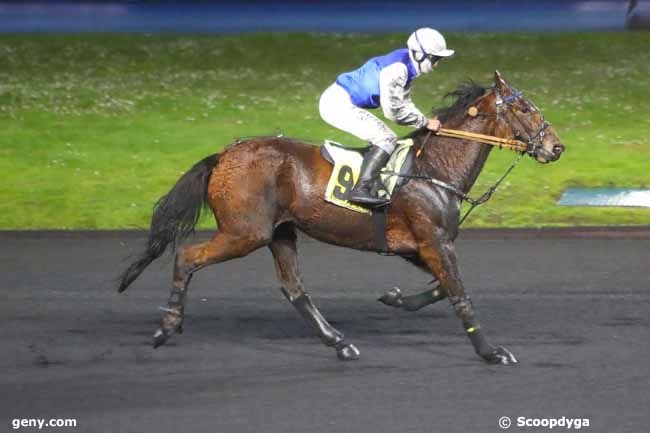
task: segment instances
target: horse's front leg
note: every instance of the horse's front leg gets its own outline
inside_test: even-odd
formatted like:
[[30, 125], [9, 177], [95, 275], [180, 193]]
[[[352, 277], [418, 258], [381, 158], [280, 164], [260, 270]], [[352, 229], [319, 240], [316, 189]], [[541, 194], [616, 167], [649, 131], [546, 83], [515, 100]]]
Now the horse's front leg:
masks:
[[466, 293], [460, 277], [455, 249], [453, 243], [442, 235], [432, 240], [420, 243], [419, 248], [420, 257], [429, 267], [439, 281], [442, 288], [446, 293], [457, 315], [462, 321], [463, 326], [477, 354], [483, 358], [487, 363], [508, 365], [518, 363], [515, 358], [506, 348], [492, 346], [486, 339], [475, 315], [474, 308], [469, 297]]

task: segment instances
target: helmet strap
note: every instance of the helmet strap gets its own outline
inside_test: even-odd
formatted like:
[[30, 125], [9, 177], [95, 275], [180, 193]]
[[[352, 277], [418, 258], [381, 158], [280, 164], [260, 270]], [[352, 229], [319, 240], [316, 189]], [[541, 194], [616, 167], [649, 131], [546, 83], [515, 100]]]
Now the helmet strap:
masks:
[[416, 41], [418, 44], [422, 53], [425, 55], [427, 54], [426, 51], [420, 41], [416, 30], [414, 33]]
[[414, 61], [417, 63], [418, 67], [420, 73], [423, 73], [421, 64], [427, 59], [426, 55], [423, 51], [420, 56], [419, 60], [415, 54], [419, 52], [416, 50], [411, 50], [411, 55]]
[[421, 55], [420, 59], [418, 60], [415, 55], [417, 51], [416, 50], [412, 50], [412, 56], [414, 60], [418, 63], [418, 68], [421, 74], [422, 73], [423, 73], [421, 65], [426, 59], [427, 61], [427, 53], [420, 41], [416, 30], [414, 33], [415, 39], [420, 49]]

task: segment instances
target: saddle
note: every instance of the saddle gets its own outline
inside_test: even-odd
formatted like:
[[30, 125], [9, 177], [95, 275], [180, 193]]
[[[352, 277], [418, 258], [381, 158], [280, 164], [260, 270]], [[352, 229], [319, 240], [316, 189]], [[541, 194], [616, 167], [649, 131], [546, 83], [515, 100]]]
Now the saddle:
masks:
[[[371, 209], [356, 203], [352, 203], [347, 199], [358, 178], [363, 158], [370, 147], [358, 148], [350, 148], [338, 143], [327, 140], [321, 148], [321, 154], [325, 160], [331, 163], [334, 167], [325, 192], [325, 200], [336, 205], [361, 213], [371, 213]], [[396, 148], [379, 176], [384, 188], [378, 194], [389, 199], [410, 179], [398, 176], [402, 174], [408, 174], [412, 168], [415, 156], [412, 139], [406, 139], [397, 142]]]

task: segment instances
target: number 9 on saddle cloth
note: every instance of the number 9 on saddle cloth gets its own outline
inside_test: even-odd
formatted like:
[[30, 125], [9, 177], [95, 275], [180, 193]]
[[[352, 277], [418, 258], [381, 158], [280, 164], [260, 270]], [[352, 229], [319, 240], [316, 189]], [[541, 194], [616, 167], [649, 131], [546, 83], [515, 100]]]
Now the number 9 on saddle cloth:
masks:
[[[334, 165], [325, 193], [324, 199], [328, 202], [357, 212], [370, 214], [372, 209], [348, 201], [349, 195], [358, 179], [364, 154], [368, 148], [347, 148], [338, 143], [327, 140], [321, 148], [321, 154], [326, 160]], [[412, 167], [415, 154], [412, 140], [406, 139], [397, 142], [396, 148], [382, 171], [381, 178], [383, 189], [379, 191], [379, 196], [390, 198], [392, 194], [396, 193], [409, 179], [399, 176], [399, 174], [408, 174]]]

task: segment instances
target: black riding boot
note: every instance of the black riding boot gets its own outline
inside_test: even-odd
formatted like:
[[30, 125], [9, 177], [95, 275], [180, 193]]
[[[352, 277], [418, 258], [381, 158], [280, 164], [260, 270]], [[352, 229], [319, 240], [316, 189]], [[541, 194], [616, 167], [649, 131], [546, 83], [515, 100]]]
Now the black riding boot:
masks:
[[380, 184], [379, 174], [391, 155], [377, 146], [372, 146], [367, 152], [365, 156], [361, 168], [359, 178], [348, 199], [352, 202], [368, 205], [373, 207], [383, 205], [390, 201], [385, 198], [381, 198], [377, 196]]

